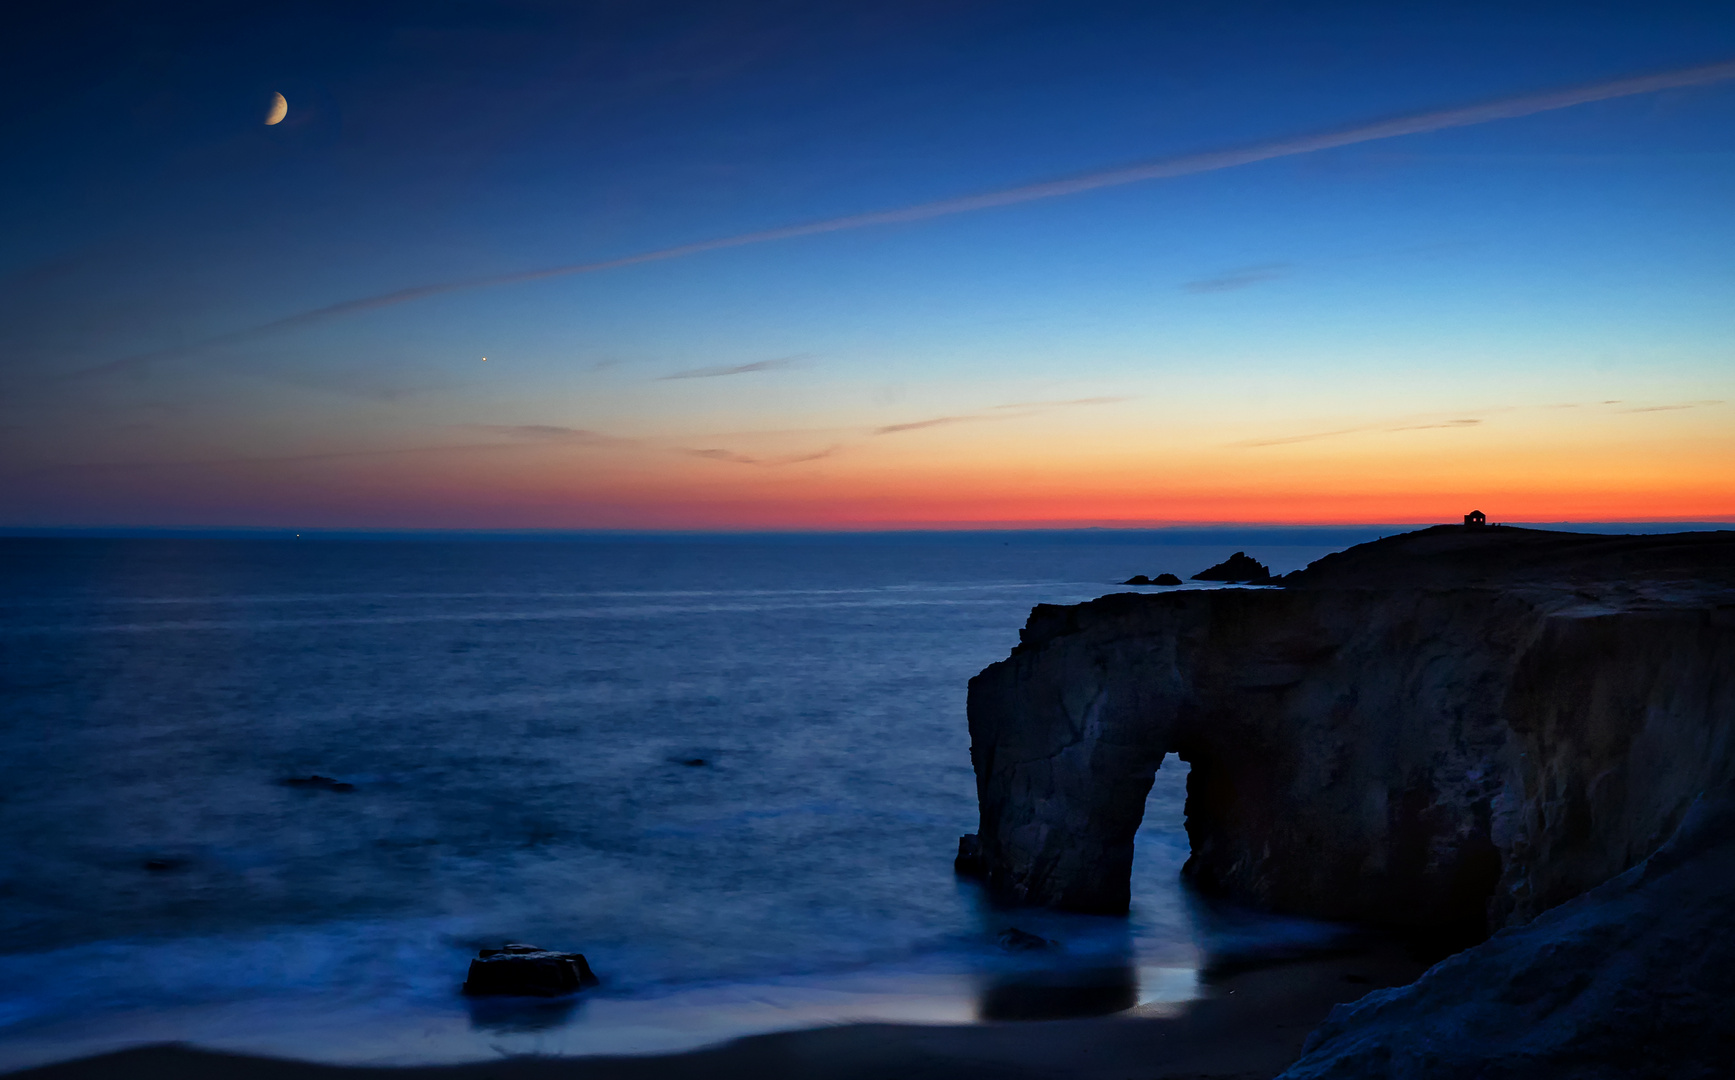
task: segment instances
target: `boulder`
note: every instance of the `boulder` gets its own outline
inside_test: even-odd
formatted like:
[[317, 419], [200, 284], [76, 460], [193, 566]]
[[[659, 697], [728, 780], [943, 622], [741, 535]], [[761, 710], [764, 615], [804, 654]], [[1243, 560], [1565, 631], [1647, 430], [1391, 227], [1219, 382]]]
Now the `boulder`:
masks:
[[1150, 585], [1154, 583], [1145, 575], [1140, 574], [1132, 576], [1121, 584], [1139, 586]]
[[1171, 573], [1162, 573], [1153, 578], [1150, 584], [1161, 586], [1177, 586], [1182, 584], [1182, 580], [1177, 576]]
[[477, 959], [471, 961], [463, 992], [472, 996], [527, 996], [550, 997], [572, 993], [598, 984], [599, 980], [591, 970], [583, 954], [548, 951], [532, 945], [508, 944], [499, 949], [482, 949]]

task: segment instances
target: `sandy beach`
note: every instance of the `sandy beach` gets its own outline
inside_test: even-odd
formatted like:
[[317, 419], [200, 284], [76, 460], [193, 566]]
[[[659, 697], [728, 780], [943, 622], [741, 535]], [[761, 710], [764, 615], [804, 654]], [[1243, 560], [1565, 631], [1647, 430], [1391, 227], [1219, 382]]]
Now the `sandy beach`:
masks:
[[1212, 981], [1208, 995], [1180, 1007], [1153, 1007], [1101, 1018], [950, 1026], [863, 1024], [757, 1036], [678, 1055], [632, 1057], [510, 1058], [441, 1067], [344, 1067], [210, 1052], [187, 1046], [148, 1046], [14, 1073], [21, 1080], [210, 1080], [242, 1076], [267, 1080], [370, 1080], [583, 1078], [587, 1080], [714, 1080], [719, 1077], [872, 1079], [876, 1078], [1114, 1078], [1201, 1078], [1244, 1080], [1273, 1077], [1298, 1056], [1307, 1035], [1337, 1003], [1351, 1001], [1376, 988], [1409, 983], [1426, 967], [1403, 949], [1394, 947], [1348, 955], [1275, 964]]

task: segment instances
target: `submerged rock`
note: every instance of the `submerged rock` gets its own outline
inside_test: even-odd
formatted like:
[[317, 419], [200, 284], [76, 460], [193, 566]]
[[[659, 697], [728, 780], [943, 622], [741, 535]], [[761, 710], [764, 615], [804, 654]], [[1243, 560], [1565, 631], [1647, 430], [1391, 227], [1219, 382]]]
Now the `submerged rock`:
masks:
[[1030, 951], [1047, 949], [1056, 943], [1051, 940], [1015, 927], [1008, 927], [998, 935], [997, 942], [1001, 948], [1010, 951]]
[[316, 774], [305, 777], [291, 777], [282, 779], [278, 782], [284, 786], [301, 789], [322, 790], [340, 793], [354, 792], [355, 785], [321, 775]]
[[1145, 575], [1139, 574], [1126, 580], [1121, 584], [1142, 586], [1154, 584], [1150, 578]]
[[559, 996], [597, 985], [599, 981], [590, 968], [583, 954], [554, 952], [523, 944], [508, 944], [499, 949], [482, 949], [477, 959], [471, 961], [462, 992], [472, 996]]
[[1218, 581], [1230, 583], [1265, 583], [1270, 581], [1272, 576], [1268, 568], [1243, 552], [1237, 552], [1225, 561], [1193, 575], [1193, 580]]

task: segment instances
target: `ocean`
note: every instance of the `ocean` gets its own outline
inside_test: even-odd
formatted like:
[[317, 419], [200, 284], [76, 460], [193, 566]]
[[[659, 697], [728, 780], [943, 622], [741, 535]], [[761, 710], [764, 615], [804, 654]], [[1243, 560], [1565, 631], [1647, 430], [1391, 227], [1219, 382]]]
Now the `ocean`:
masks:
[[[514, 1054], [646, 1053], [679, 1049], [749, 1033], [856, 1020], [959, 1022], [1186, 1002], [1207, 957], [1329, 938], [1336, 928], [1207, 907], [1183, 890], [1185, 766], [1172, 756], [1158, 775], [1138, 838], [1131, 915], [1123, 920], [997, 909], [950, 867], [959, 835], [977, 827], [965, 708], [967, 678], [1008, 653], [1032, 604], [1087, 601], [1134, 573], [1189, 575], [1242, 549], [1284, 573], [1373, 532], [1081, 532], [497, 538], [0, 538], [0, 1070], [165, 1039], [335, 1062], [441, 1062]], [[466, 1000], [457, 989], [476, 949], [509, 941], [585, 953], [603, 984], [569, 1001]], [[1011, 925], [1059, 942], [1054, 949], [1008, 953], [996, 940]]]

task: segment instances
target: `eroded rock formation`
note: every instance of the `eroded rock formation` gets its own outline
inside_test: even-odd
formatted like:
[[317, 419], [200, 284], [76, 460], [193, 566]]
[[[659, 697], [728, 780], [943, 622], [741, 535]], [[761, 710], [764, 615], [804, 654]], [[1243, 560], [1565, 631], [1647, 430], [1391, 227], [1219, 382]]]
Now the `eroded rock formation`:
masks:
[[1669, 836], [1699, 793], [1735, 779], [1735, 532], [1612, 537], [1455, 525], [1393, 537], [1330, 557], [1268, 589], [1185, 590], [1154, 595], [1117, 594], [1078, 606], [1035, 608], [1012, 655], [971, 680], [969, 714], [981, 812], [978, 855], [991, 889], [1007, 900], [1095, 912], [1126, 910], [1133, 842], [1156, 767], [1170, 750], [1191, 764], [1186, 823], [1193, 851], [1185, 872], [1200, 889], [1280, 911], [1480, 937], [1487, 929], [1525, 920], [1635, 865]]

